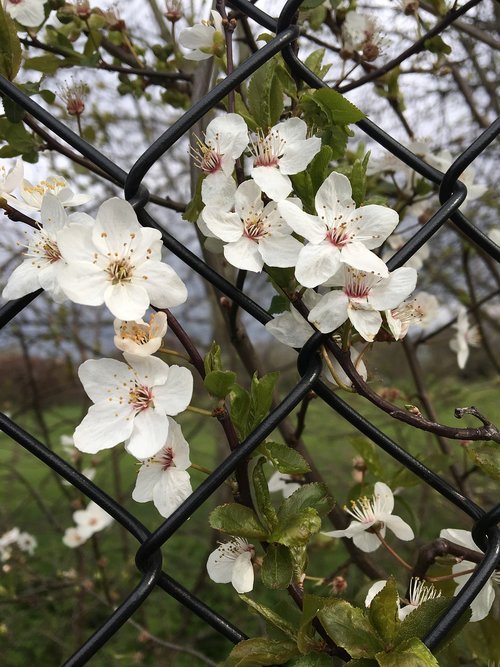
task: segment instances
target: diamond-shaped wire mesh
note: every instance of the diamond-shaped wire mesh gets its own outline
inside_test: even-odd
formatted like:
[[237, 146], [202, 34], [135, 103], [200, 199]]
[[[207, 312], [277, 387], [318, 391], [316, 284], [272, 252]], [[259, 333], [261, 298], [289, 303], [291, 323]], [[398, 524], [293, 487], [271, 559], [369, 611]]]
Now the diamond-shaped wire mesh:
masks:
[[[320, 380], [321, 364], [317, 351], [325, 337], [317, 332], [299, 353], [298, 364], [301, 379], [280, 404], [215, 470], [170, 517], [151, 534], [130, 512], [4, 414], [0, 413], [1, 430], [105, 510], [139, 542], [136, 558], [138, 583], [103, 624], [64, 664], [73, 667], [86, 664], [132, 615], [157, 586], [235, 644], [246, 636], [229, 621], [186, 589], [163, 569], [161, 548], [169, 539], [298, 404], [312, 389], [334, 411], [474, 521], [473, 538], [484, 552], [484, 556], [471, 578], [425, 638], [426, 645], [432, 650], [453, 626], [500, 563], [500, 532], [496, 526], [500, 519], [500, 503], [488, 509], [480, 507], [419, 461], [356, 411]], [[247, 0], [233, 0], [228, 4], [275, 34], [274, 38], [252, 55], [198, 102], [156, 140], [137, 160], [128, 174], [24, 94], [5, 78], [0, 77], [0, 91], [78, 151], [123, 188], [125, 197], [133, 204], [142, 225], [161, 229], [164, 245], [187, 265], [259, 322], [264, 324], [272, 318], [263, 308], [217, 273], [175, 238], [163, 230], [146, 208], [149, 194], [142, 182], [149, 169], [196, 123], [231, 91], [277, 53], [281, 52], [293, 75], [313, 88], [325, 87], [324, 83], [301, 62], [293, 46], [300, 32], [293, 20], [302, 0], [289, 0], [277, 21]], [[458, 210], [466, 196], [466, 188], [457, 178], [495, 138], [500, 128], [498, 120], [477, 137], [444, 174], [427, 164], [366, 118], [357, 124], [361, 130], [432, 183], [440, 184], [440, 208], [387, 263], [390, 270], [400, 267], [450, 219], [457, 230], [494, 259], [500, 262], [500, 249]], [[5, 327], [39, 295], [40, 291], [4, 305], [0, 311], [0, 328]], [[473, 0], [463, 6], [462, 15], [480, 1]]]

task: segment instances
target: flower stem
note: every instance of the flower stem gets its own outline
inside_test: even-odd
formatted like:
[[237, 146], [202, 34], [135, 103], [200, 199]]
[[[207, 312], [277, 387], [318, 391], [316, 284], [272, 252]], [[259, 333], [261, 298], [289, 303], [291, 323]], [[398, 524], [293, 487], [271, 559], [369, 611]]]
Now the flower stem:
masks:
[[458, 572], [440, 576], [425, 576], [425, 580], [429, 582], [437, 582], [449, 580], [461, 576], [470, 574], [474, 572], [476, 568], [475, 567], [469, 569]]
[[205, 467], [198, 464], [193, 463], [192, 462], [190, 467], [195, 470], [199, 471], [207, 475], [213, 474], [211, 473], [213, 472], [209, 469]]
[[186, 409], [191, 412], [192, 412], [206, 416], [213, 417], [213, 415], [212, 411], [211, 411], [201, 408], [194, 406], [189, 405]]
[[381, 535], [380, 531], [376, 530], [375, 533], [382, 544], [391, 555], [406, 569], [413, 572], [413, 567], [401, 557], [397, 553], [394, 549], [393, 550]]
[[184, 355], [181, 353], [169, 348], [161, 347], [159, 351], [163, 353], [171, 356], [175, 356], [181, 358], [190, 363], [192, 363], [190, 358], [188, 356]]

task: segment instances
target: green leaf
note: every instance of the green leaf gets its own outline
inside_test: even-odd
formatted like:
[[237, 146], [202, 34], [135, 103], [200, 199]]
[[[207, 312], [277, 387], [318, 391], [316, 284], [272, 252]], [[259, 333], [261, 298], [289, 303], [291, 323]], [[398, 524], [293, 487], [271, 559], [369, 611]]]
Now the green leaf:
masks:
[[325, 516], [333, 507], [335, 502], [329, 494], [325, 485], [320, 483], [312, 483], [304, 485], [283, 501], [278, 511], [278, 516], [279, 520], [294, 516], [306, 509], [311, 508], [315, 510], [319, 516]]
[[368, 469], [374, 476], [377, 480], [384, 480], [386, 473], [386, 467], [383, 466], [381, 462], [378, 448], [369, 440], [363, 437], [353, 437], [350, 441], [353, 446], [363, 459]]
[[234, 383], [229, 393], [230, 416], [240, 438], [244, 439], [248, 433], [248, 427], [250, 404], [250, 394], [240, 386]]
[[304, 64], [315, 74], [320, 78], [323, 79], [328, 72], [331, 66], [331, 64], [322, 65], [323, 60], [325, 52], [325, 48], [321, 48], [312, 52], [306, 59]]
[[2, 96], [3, 105], [5, 113], [6, 118], [12, 123], [19, 123], [23, 119], [26, 112], [22, 107], [6, 96]]
[[228, 657], [219, 667], [242, 667], [246, 666], [253, 667], [263, 665], [281, 665], [298, 653], [294, 642], [269, 639], [265, 637], [257, 637], [248, 640], [242, 641], [234, 647]]
[[383, 644], [364, 611], [353, 606], [345, 600], [332, 600], [330, 604], [319, 612], [318, 617], [328, 634], [334, 642], [348, 651], [353, 658], [372, 658], [383, 649]]
[[321, 88], [308, 95], [304, 95], [301, 99], [301, 105], [308, 103], [316, 104], [324, 113], [331, 122], [337, 125], [346, 125], [357, 122], [365, 118], [365, 114], [338, 92], [330, 88]]
[[31, 69], [45, 73], [50, 75], [55, 73], [60, 67], [64, 67], [64, 60], [52, 54], [46, 54], [46, 55], [29, 58], [25, 60], [24, 65], [25, 69]]
[[204, 368], [206, 375], [212, 371], [216, 371], [223, 370], [222, 360], [221, 355], [221, 349], [219, 345], [214, 341], [213, 341], [211, 346], [204, 358]]
[[487, 475], [493, 479], [500, 480], [500, 446], [498, 443], [488, 442], [471, 442], [465, 449], [466, 452], [470, 459]]
[[304, 474], [310, 472], [309, 464], [305, 460], [296, 450], [282, 443], [270, 442], [265, 442], [258, 449], [273, 465], [281, 473], [294, 475]]
[[290, 547], [301, 546], [307, 544], [313, 534], [317, 533], [321, 528], [321, 519], [316, 510], [312, 507], [308, 507], [296, 514], [279, 517], [279, 524], [269, 537], [267, 541], [274, 542], [278, 542]]
[[304, 653], [308, 652], [315, 641], [314, 639], [315, 631], [312, 625], [312, 622], [322, 608], [329, 603], [330, 599], [310, 594], [305, 593], [303, 597], [302, 612], [300, 624], [297, 639], [297, 644], [300, 651]]
[[380, 667], [439, 667], [438, 661], [426, 646], [418, 638], [413, 638], [408, 640], [389, 653], [380, 653], [375, 656]]
[[431, 38], [424, 41], [424, 47], [432, 53], [438, 54], [444, 54], [448, 55], [452, 53], [452, 48], [443, 40], [441, 36], [436, 35]]
[[306, 10], [313, 9], [323, 4], [324, 0], [303, 0], [299, 8], [302, 11]]
[[267, 539], [268, 533], [258, 519], [254, 511], [247, 507], [236, 503], [229, 503], [215, 508], [211, 513], [209, 517], [209, 522], [211, 527], [233, 536], [238, 536], [246, 538], [261, 540]]
[[249, 433], [260, 424], [269, 412], [271, 407], [274, 387], [279, 376], [279, 372], [274, 372], [264, 375], [260, 380], [255, 372], [251, 382], [250, 395], [249, 418], [247, 427]]
[[222, 399], [228, 394], [236, 379], [236, 373], [229, 371], [223, 371], [215, 370], [217, 371], [212, 371], [207, 374], [204, 379], [204, 384], [208, 392], [215, 397]]
[[318, 153], [311, 162], [307, 170], [310, 176], [313, 191], [315, 196], [317, 191], [331, 171], [330, 166], [329, 166], [332, 159], [333, 151], [331, 147], [327, 145], [323, 145]]
[[398, 616], [399, 604], [399, 597], [394, 577], [390, 577], [384, 587], [373, 599], [368, 611], [369, 617], [371, 623], [382, 639], [387, 647], [391, 646], [401, 623]]
[[262, 466], [267, 463], [265, 456], [259, 456], [251, 459], [248, 466], [248, 474], [252, 483], [250, 486], [253, 503], [257, 511], [259, 518], [264, 525], [271, 531], [276, 527], [278, 521], [276, 512], [270, 498], [268, 483]]
[[291, 639], [295, 641], [297, 630], [295, 626], [291, 622], [284, 618], [268, 607], [254, 600], [243, 594], [239, 596], [246, 604], [260, 615], [268, 622], [285, 634]]
[[22, 55], [20, 42], [18, 38], [14, 21], [0, 5], [0, 73], [11, 81], [15, 78], [20, 68]]
[[361, 658], [361, 659], [350, 660], [348, 664], [349, 664], [349, 667], [378, 667], [379, 663], [374, 659]]
[[263, 583], [267, 588], [274, 589], [286, 589], [292, 580], [293, 572], [293, 566], [292, 557], [290, 551], [286, 546], [279, 544], [270, 544], [263, 559], [261, 574]]
[[364, 201], [366, 192], [366, 174], [370, 153], [368, 152], [362, 160], [356, 159], [352, 167], [350, 178], [352, 189], [352, 195], [357, 207], [361, 206]]
[[[314, 653], [309, 653], [298, 658], [290, 663], [290, 667], [332, 667], [333, 663], [332, 657], [324, 653], [312, 652]], [[353, 664], [350, 661], [349, 665]]]
[[290, 302], [288, 298], [284, 296], [279, 294], [275, 294], [272, 299], [268, 311], [271, 314], [278, 314], [288, 311], [290, 306]]
[[[5, 119], [0, 119], [0, 135], [9, 145], [0, 150], [0, 157], [9, 157], [13, 155], [19, 155], [31, 152], [39, 145], [37, 140], [31, 133], [26, 130], [25, 126], [21, 123], [12, 123]], [[10, 148], [12, 152], [9, 156], [5, 154], [5, 148]]]
[[197, 181], [195, 193], [193, 199], [190, 201], [182, 215], [182, 219], [191, 222], [196, 223], [202, 210], [204, 207], [201, 196], [201, 191], [203, 179], [203, 175], [201, 173]]
[[253, 117], [259, 126], [265, 131], [278, 122], [283, 111], [284, 104], [283, 91], [279, 77], [275, 74], [277, 60], [274, 58], [267, 62], [256, 71], [251, 78], [248, 86], [247, 103], [250, 112]]
[[450, 603], [450, 599], [446, 597], [439, 597], [425, 602], [420, 605], [411, 613], [407, 616], [401, 624], [395, 639], [395, 645], [399, 644], [408, 639], [415, 637], [423, 639], [442, 615], [448, 607]]
[[313, 214], [315, 210], [314, 203], [314, 196], [315, 194], [310, 173], [308, 171], [304, 171], [289, 177], [292, 183], [294, 192], [302, 201], [305, 211]]

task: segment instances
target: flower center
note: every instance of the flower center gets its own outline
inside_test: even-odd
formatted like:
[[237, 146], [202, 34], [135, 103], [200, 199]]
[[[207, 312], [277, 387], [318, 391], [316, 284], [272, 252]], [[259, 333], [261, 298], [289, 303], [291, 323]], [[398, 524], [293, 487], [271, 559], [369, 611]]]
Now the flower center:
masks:
[[120, 332], [122, 339], [130, 339], [136, 343], [136, 344], [141, 345], [148, 343], [150, 339], [150, 331], [148, 326], [134, 323], [127, 322], [123, 322], [120, 328]]
[[152, 389], [143, 385], [136, 385], [129, 393], [129, 404], [131, 404], [136, 413], [139, 413], [154, 406], [154, 397]]
[[106, 272], [109, 276], [113, 285], [120, 284], [124, 282], [131, 282], [134, 267], [127, 258], [123, 258], [114, 261], [109, 264], [106, 270]]
[[337, 247], [341, 248], [348, 244], [350, 240], [350, 236], [346, 232], [346, 224], [342, 222], [339, 226], [329, 230], [326, 232], [325, 239], [329, 241], [333, 245]]
[[263, 166], [267, 167], [279, 165], [279, 158], [283, 155], [285, 148], [286, 140], [282, 139], [277, 131], [271, 131], [266, 135], [260, 130], [257, 135], [257, 140], [250, 145], [255, 158], [254, 163], [254, 167]]
[[247, 218], [244, 223], [245, 227], [244, 232], [244, 236], [254, 241], [258, 241], [267, 235], [266, 229], [263, 221], [260, 217], [256, 216], [252, 216]]
[[166, 448], [160, 453], [159, 462], [161, 463], [163, 471], [171, 467], [175, 467], [173, 450], [170, 446]]
[[51, 263], [57, 262], [61, 259], [61, 255], [57, 243], [47, 237], [46, 241], [43, 245], [43, 252], [47, 260]]
[[350, 514], [358, 521], [362, 523], [370, 523], [376, 520], [374, 504], [367, 496], [360, 498], [356, 501], [351, 501], [351, 508], [345, 507], [345, 511]]
[[372, 286], [369, 281], [366, 280], [367, 274], [363, 272], [354, 271], [348, 268], [347, 269], [346, 284], [345, 282], [344, 292], [349, 299], [365, 299], [369, 296]]
[[216, 133], [214, 145], [211, 143], [206, 143], [197, 137], [196, 138], [196, 148], [192, 149], [191, 152], [195, 165], [202, 171], [207, 174], [211, 174], [220, 170], [222, 166], [222, 155], [219, 149], [219, 137]]

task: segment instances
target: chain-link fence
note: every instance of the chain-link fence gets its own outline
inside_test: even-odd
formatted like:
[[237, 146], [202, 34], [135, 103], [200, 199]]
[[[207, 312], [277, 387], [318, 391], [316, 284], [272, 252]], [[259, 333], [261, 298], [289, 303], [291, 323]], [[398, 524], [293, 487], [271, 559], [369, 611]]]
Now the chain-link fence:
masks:
[[[4, 414], [0, 414], [0, 429], [42, 462], [99, 505], [126, 529], [139, 543], [136, 558], [139, 581], [101, 627], [64, 664], [73, 667], [85, 664], [117, 631], [141, 605], [156, 587], [160, 588], [230, 641], [236, 643], [246, 638], [243, 632], [186, 589], [163, 568], [161, 548], [170, 538], [299, 403], [312, 390], [339, 415], [475, 522], [472, 534], [475, 542], [484, 552], [484, 557], [466, 584], [425, 638], [425, 644], [432, 650], [451, 629], [478, 594], [500, 562], [500, 532], [496, 525], [500, 519], [500, 504], [484, 509], [455, 489], [444, 479], [423, 464], [366, 419], [320, 380], [322, 364], [317, 350], [326, 337], [316, 332], [298, 354], [298, 364], [301, 380], [269, 415], [207, 478], [178, 509], [152, 533], [120, 504]], [[147, 209], [149, 192], [141, 183], [151, 167], [208, 112], [241, 83], [277, 53], [281, 53], [293, 76], [313, 88], [325, 87], [324, 82], [309, 70], [298, 57], [295, 46], [300, 31], [294, 20], [302, 0], [289, 0], [277, 21], [247, 0], [233, 0], [228, 4], [274, 34], [274, 38], [253, 54], [191, 108], [146, 150], [127, 173], [19, 90], [5, 78], [0, 77], [0, 91], [89, 160], [112, 180], [123, 187], [124, 197], [133, 204], [142, 225], [160, 229], [166, 247], [219, 291], [263, 325], [272, 318], [262, 307], [212, 269], [175, 238], [163, 230]], [[457, 178], [495, 138], [500, 128], [500, 120], [494, 123], [477, 137], [444, 174], [427, 164], [368, 119], [356, 123], [362, 131], [431, 183], [439, 184], [440, 208], [387, 263], [390, 271], [402, 266], [427, 242], [439, 233], [443, 224], [450, 220], [457, 233], [466, 237], [496, 261], [500, 261], [500, 249], [483, 232], [459, 211], [468, 191]], [[0, 313], [0, 328], [5, 327], [39, 295], [39, 291], [2, 306]], [[456, 19], [478, 4], [479, 0], [471, 0], [452, 16]]]

